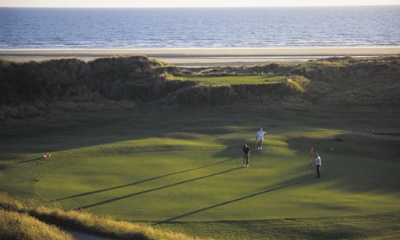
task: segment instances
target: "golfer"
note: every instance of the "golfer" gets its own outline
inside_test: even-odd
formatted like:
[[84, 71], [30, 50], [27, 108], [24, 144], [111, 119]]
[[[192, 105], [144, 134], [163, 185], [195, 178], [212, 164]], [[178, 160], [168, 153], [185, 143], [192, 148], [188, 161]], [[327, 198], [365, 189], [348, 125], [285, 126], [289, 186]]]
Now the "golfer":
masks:
[[320, 171], [321, 163], [321, 159], [318, 153], [315, 153], [316, 158], [315, 161], [316, 168], [317, 178], [320, 178]]
[[262, 147], [264, 139], [264, 135], [268, 134], [264, 131], [263, 132], [263, 128], [259, 128], [261, 129], [257, 132], [256, 136], [256, 140], [258, 145], [258, 149], [256, 150], [262, 150]]
[[249, 159], [250, 149], [246, 143], [243, 147], [244, 156], [243, 161], [243, 167], [249, 167]]

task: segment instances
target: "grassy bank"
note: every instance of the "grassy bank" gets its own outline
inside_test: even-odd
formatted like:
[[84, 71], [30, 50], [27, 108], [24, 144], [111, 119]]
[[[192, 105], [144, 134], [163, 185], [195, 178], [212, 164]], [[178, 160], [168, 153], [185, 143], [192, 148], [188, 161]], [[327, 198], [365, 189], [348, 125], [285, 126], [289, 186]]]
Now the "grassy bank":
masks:
[[99, 236], [121, 239], [141, 239], [145, 240], [156, 239], [169, 239], [183, 240], [200, 239], [186, 236], [184, 234], [163, 230], [150, 226], [135, 224], [129, 222], [117, 221], [109, 217], [102, 217], [85, 212], [79, 211], [66, 211], [55, 205], [45, 205], [33, 200], [27, 204], [23, 204], [5, 195], [0, 193], [0, 212], [2, 216], [0, 228], [2, 235], [2, 239], [52, 239], [69, 240], [74, 238], [59, 230], [55, 225], [66, 229], [84, 232]]
[[66, 240], [72, 240], [73, 238], [69, 235], [61, 231], [57, 228], [53, 226], [45, 224], [36, 219], [25, 214], [19, 214], [21, 213], [6, 211], [0, 208], [0, 215], [2, 216], [0, 219], [0, 225], [1, 239], [43, 239]]

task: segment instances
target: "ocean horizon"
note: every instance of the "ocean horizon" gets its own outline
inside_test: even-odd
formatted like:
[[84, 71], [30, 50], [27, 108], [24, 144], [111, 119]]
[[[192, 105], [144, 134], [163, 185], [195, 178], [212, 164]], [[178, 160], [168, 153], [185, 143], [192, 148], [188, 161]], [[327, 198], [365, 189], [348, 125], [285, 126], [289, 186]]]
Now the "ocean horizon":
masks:
[[400, 6], [369, 6], [367, 7], [309, 7], [287, 8], [219, 8], [129, 9], [83, 9], [33, 8], [0, 8], [0, 50], [74, 50], [97, 49], [101, 50], [114, 49], [223, 49], [292, 48], [373, 48], [400, 47]]

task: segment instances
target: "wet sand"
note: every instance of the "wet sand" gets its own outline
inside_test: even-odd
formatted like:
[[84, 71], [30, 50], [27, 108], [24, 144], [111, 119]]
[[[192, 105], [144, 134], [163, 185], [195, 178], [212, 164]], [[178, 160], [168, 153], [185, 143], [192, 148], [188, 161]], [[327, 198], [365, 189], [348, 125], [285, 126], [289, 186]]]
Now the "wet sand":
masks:
[[400, 47], [374, 48], [369, 48], [263, 48], [257, 49], [253, 48], [245, 49], [151, 49], [104, 49], [70, 50], [0, 50], [0, 57], [8, 60], [17, 62], [38, 61], [67, 58], [76, 58], [85, 61], [90, 61], [99, 58], [117, 56], [128, 56], [141, 55], [167, 62], [174, 65], [182, 67], [221, 66], [229, 66], [251, 65], [275, 62], [302, 62], [310, 60], [331, 57], [342, 57], [346, 56], [359, 57], [382, 56], [400, 54]]

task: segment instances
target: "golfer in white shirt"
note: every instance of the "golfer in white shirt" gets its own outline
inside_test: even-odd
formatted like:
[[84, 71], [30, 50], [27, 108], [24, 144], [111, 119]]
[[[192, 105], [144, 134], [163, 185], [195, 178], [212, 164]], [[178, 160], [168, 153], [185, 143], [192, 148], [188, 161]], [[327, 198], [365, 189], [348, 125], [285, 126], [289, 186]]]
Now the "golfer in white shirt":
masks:
[[256, 150], [262, 150], [262, 147], [264, 139], [264, 135], [268, 134], [264, 131], [263, 132], [263, 128], [259, 128], [261, 129], [257, 132], [256, 136], [256, 140], [258, 144], [258, 149]]
[[316, 158], [315, 161], [317, 176], [317, 178], [320, 178], [320, 171], [321, 163], [321, 159], [318, 153], [315, 154]]

